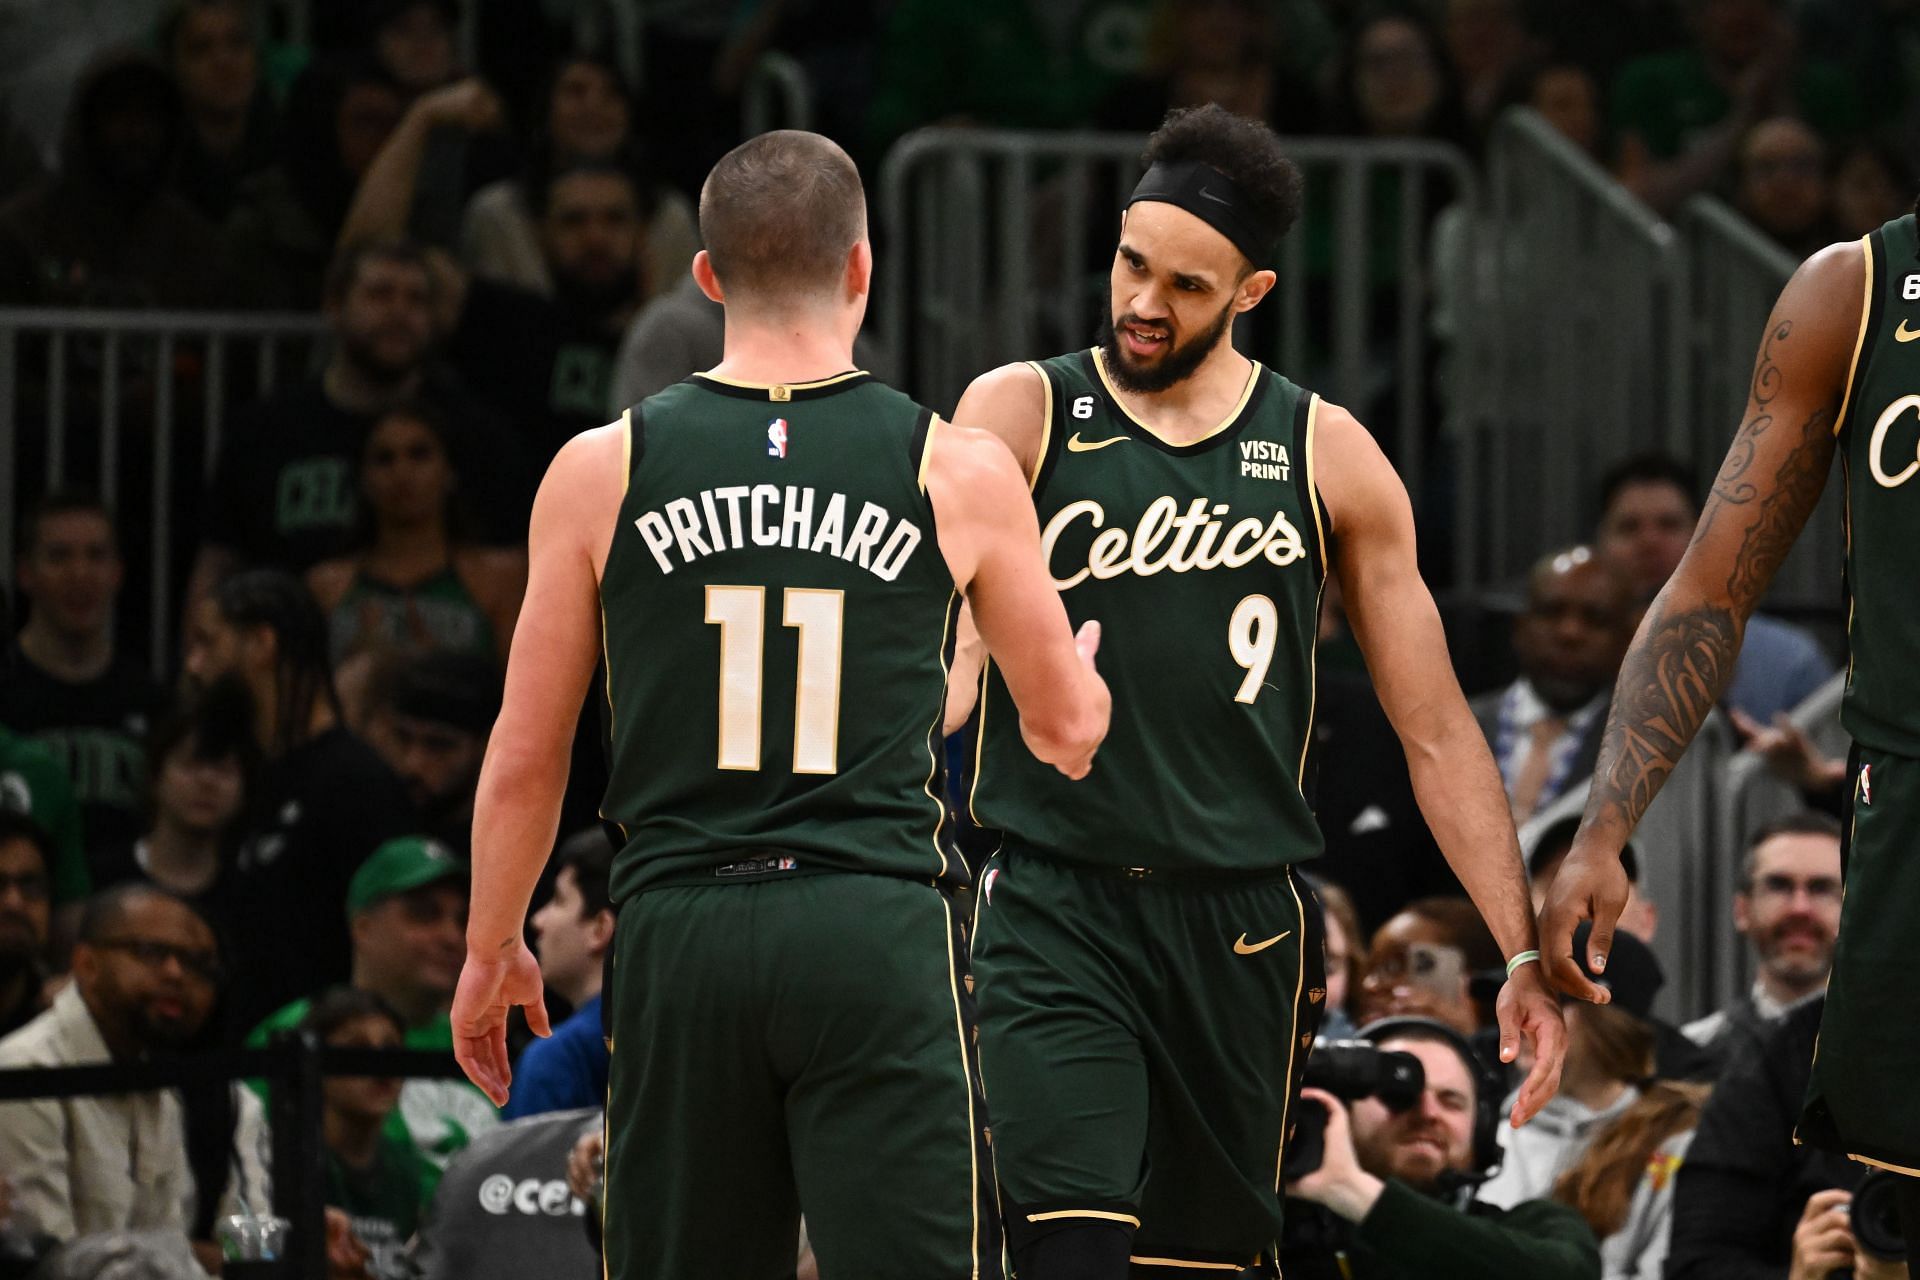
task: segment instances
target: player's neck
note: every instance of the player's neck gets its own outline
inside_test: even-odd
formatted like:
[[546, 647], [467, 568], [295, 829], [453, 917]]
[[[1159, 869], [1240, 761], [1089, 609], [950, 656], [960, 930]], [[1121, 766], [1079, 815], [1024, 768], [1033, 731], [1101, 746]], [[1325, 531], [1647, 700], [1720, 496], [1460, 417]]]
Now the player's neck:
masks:
[[731, 309], [726, 318], [723, 358], [711, 371], [714, 375], [734, 381], [761, 384], [797, 384], [828, 378], [854, 368], [853, 336], [858, 324], [835, 312], [799, 310], [778, 314], [737, 314]]
[[1173, 443], [1186, 443], [1209, 434], [1221, 426], [1243, 399], [1253, 366], [1251, 361], [1233, 348], [1228, 334], [1192, 375], [1161, 391], [1143, 392], [1128, 390], [1115, 380], [1114, 386], [1126, 408]]
[[103, 675], [112, 662], [112, 643], [110, 630], [89, 633], [63, 634], [41, 623], [41, 615], [36, 613], [19, 634], [20, 649], [30, 663], [55, 679], [65, 683], [87, 683]]

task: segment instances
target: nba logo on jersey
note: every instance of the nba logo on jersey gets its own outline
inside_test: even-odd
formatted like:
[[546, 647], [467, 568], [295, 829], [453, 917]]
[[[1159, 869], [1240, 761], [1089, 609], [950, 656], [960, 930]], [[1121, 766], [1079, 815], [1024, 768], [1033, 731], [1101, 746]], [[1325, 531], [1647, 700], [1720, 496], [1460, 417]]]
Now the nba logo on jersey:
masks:
[[787, 458], [788, 430], [788, 421], [783, 418], [774, 418], [767, 427], [767, 438], [768, 442], [767, 453], [769, 457], [783, 459]]
[[1871, 764], [1863, 764], [1860, 769], [1859, 778], [1859, 794], [1862, 804], [1868, 806], [1872, 805], [1871, 788]]

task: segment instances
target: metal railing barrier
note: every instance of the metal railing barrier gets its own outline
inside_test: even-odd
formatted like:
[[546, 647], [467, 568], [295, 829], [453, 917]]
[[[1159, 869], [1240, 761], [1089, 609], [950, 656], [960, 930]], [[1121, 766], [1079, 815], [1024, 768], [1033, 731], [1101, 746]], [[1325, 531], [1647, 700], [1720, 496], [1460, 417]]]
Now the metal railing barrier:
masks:
[[[180, 523], [196, 515], [230, 414], [270, 393], [284, 379], [304, 376], [318, 357], [324, 325], [314, 315], [0, 308], [0, 509], [18, 513], [26, 496], [64, 485], [95, 487], [120, 517], [131, 597], [122, 600], [123, 624], [138, 617], [147, 629], [143, 644], [157, 674], [165, 675], [176, 627], [175, 603], [197, 528]], [[15, 519], [0, 520], [0, 564], [10, 579], [14, 560]]]

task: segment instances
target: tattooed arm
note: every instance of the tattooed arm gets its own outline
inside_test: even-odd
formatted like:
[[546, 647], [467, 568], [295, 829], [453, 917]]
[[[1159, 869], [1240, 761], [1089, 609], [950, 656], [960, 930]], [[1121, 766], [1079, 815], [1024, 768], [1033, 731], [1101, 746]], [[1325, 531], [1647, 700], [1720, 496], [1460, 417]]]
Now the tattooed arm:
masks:
[[1604, 1003], [1605, 991], [1586, 980], [1572, 960], [1572, 936], [1580, 920], [1592, 918], [1593, 969], [1602, 970], [1627, 888], [1618, 853], [1718, 699], [1730, 677], [1746, 623], [1823, 491], [1835, 448], [1833, 433], [1856, 342], [1865, 288], [1864, 253], [1858, 242], [1832, 246], [1807, 261], [1785, 287], [1768, 322], [1756, 362], [1745, 419], [1721, 467], [1686, 555], [1643, 621], [1618, 678], [1581, 830], [1552, 886], [1541, 920], [1542, 949], [1552, 981], [1567, 993]]

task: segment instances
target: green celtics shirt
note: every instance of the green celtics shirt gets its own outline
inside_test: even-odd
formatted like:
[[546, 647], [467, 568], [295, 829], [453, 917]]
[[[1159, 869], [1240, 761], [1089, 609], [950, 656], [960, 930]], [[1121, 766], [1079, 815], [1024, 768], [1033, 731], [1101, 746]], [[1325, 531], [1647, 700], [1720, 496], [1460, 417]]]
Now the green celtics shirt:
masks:
[[1187, 871], [1259, 871], [1317, 855], [1322, 839], [1299, 786], [1311, 733], [1318, 603], [1326, 566], [1321, 513], [1312, 480], [1315, 397], [1255, 363], [1239, 406], [1211, 435], [1184, 447], [1167, 443], [1121, 405], [1094, 350], [1038, 363], [1048, 394], [1047, 427], [1033, 485], [1045, 554], [1074, 626], [1096, 619], [1104, 626], [1098, 665], [1113, 694], [1113, 721], [1088, 778], [1074, 783], [1027, 752], [1006, 684], [988, 664], [973, 804], [975, 820], [1015, 845], [1076, 862]]
[[610, 779], [602, 812], [628, 835], [611, 878], [616, 901], [663, 881], [717, 883], [791, 871], [852, 870], [938, 879], [965, 875], [943, 829], [939, 756], [949, 637], [959, 597], [939, 548], [924, 474], [934, 415], [862, 372], [809, 384], [755, 386], [698, 374], [627, 410], [628, 484], [601, 581], [610, 727]]
[[1865, 236], [1867, 284], [1855, 357], [1836, 427], [1845, 480], [1847, 529], [1846, 575], [1850, 664], [1841, 717], [1849, 733], [1864, 746], [1908, 757], [1920, 757], [1920, 588], [1916, 587], [1914, 555], [1920, 544], [1920, 344], [1920, 236], [1910, 213]]

